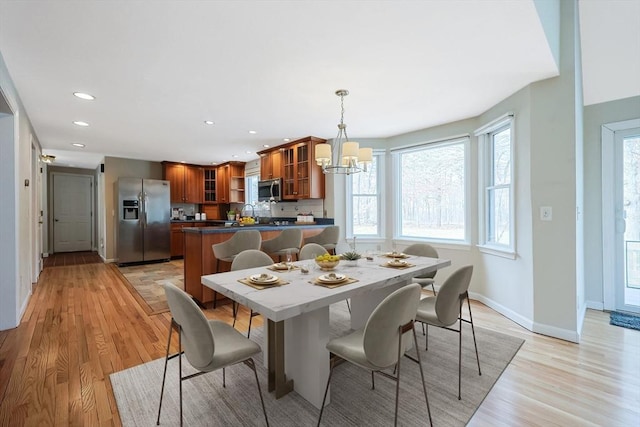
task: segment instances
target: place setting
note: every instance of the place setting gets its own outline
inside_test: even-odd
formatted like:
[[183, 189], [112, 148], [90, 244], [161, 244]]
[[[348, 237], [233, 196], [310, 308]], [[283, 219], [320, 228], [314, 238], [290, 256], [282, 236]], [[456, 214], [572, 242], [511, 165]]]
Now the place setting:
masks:
[[381, 265], [381, 266], [389, 268], [401, 269], [413, 267], [414, 265], [415, 264], [411, 264], [403, 259], [398, 258], [394, 258], [382, 264]]
[[382, 254], [382, 258], [383, 257], [395, 259], [403, 259], [410, 258], [410, 256], [401, 252], [393, 251], [391, 252], [390, 252]]
[[315, 285], [323, 286], [329, 288], [334, 288], [353, 283], [357, 282], [358, 280], [339, 273], [332, 272], [325, 274], [319, 276], [310, 282]]
[[286, 272], [300, 269], [300, 267], [295, 265], [282, 262], [279, 262], [267, 267], [267, 269], [273, 271]]
[[282, 279], [275, 275], [267, 273], [262, 273], [260, 274], [254, 274], [242, 279], [238, 279], [238, 282], [247, 285], [256, 289], [261, 290], [271, 287], [280, 286], [285, 285], [290, 283]]

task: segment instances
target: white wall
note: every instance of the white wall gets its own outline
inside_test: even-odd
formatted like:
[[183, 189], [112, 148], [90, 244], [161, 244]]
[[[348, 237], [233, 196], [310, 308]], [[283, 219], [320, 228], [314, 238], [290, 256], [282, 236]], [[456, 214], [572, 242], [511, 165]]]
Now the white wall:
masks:
[[40, 145], [30, 123], [2, 57], [0, 53], [0, 89], [14, 114], [12, 135], [8, 122], [3, 120], [2, 143], [2, 154], [0, 162], [0, 180], [2, 207], [2, 224], [0, 239], [0, 265], [3, 271], [0, 277], [0, 292], [3, 309], [0, 313], [0, 330], [17, 326], [31, 294], [32, 252], [31, 226], [36, 219], [30, 210], [31, 200], [31, 187], [24, 186], [25, 179], [32, 180], [31, 146], [32, 140], [36, 147], [36, 155], [40, 155]]

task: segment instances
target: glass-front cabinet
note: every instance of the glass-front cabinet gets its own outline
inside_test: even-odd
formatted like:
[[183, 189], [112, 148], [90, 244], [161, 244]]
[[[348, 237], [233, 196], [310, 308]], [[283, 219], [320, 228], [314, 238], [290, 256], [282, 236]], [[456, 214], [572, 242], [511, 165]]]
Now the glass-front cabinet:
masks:
[[216, 190], [216, 182], [217, 168], [204, 168], [204, 198], [203, 203], [217, 203]]
[[306, 137], [282, 148], [283, 185], [282, 198], [285, 200], [291, 200], [315, 198], [324, 198], [324, 176], [320, 168], [313, 159], [313, 154], [316, 144], [325, 142], [324, 140], [313, 137]]

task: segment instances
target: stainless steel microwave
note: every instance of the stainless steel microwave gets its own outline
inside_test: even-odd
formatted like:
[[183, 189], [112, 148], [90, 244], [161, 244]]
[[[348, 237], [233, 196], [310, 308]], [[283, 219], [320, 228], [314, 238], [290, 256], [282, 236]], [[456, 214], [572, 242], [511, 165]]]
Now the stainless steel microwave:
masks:
[[275, 179], [265, 180], [258, 182], [258, 201], [281, 201], [282, 189], [282, 182], [280, 178]]

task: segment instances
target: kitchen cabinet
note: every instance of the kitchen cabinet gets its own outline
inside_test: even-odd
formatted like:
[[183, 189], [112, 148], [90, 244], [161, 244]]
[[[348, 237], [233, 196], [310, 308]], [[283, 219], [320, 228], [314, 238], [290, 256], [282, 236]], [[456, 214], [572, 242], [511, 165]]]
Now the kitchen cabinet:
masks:
[[245, 163], [241, 162], [229, 162], [218, 166], [216, 176], [216, 195], [218, 203], [244, 203], [245, 199], [245, 186], [244, 177]]
[[183, 228], [188, 227], [203, 227], [207, 225], [205, 222], [182, 222], [178, 223], [171, 223], [171, 258], [180, 258], [184, 256], [184, 237]]
[[260, 153], [260, 180], [267, 180], [277, 178], [282, 178], [282, 149], [276, 149], [269, 151]]
[[178, 203], [202, 203], [203, 193], [202, 189], [203, 181], [203, 171], [202, 167], [177, 163], [163, 162], [163, 175], [165, 180], [169, 180], [171, 184], [170, 197], [171, 202]]
[[325, 180], [321, 167], [317, 165], [314, 159], [315, 145], [326, 142], [322, 139], [313, 137], [308, 137], [293, 142], [283, 147], [282, 152], [282, 159], [283, 181], [282, 196], [283, 200], [291, 200], [324, 198], [325, 190]]
[[217, 168], [204, 168], [203, 173], [203, 188], [204, 192], [203, 197], [203, 203], [207, 204], [216, 203], [218, 202], [217, 197], [217, 189], [216, 185], [217, 179]]

